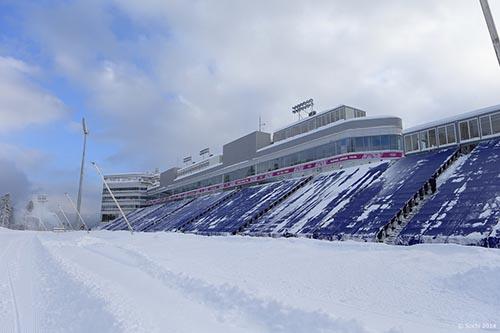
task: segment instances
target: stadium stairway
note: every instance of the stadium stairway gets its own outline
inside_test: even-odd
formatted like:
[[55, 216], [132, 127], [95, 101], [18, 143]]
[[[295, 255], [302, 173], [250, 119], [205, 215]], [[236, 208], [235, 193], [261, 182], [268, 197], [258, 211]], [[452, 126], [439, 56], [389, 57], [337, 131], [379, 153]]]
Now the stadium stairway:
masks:
[[329, 219], [340, 209], [349, 202], [352, 197], [358, 192], [369, 186], [387, 169], [389, 162], [383, 161], [345, 169], [341, 169], [317, 175], [280, 205], [267, 213], [248, 227], [244, 233], [253, 236], [291, 237], [296, 236], [308, 237], [311, 231], [324, 221]]
[[396, 244], [409, 245], [420, 243], [457, 243], [467, 245], [479, 245], [487, 247], [500, 247], [500, 138], [482, 142], [477, 145], [461, 164], [457, 166], [450, 177], [439, 187], [437, 192], [429, 199], [401, 232], [396, 240]]
[[387, 224], [383, 226], [377, 235], [377, 241], [392, 245], [396, 244], [396, 240], [399, 234], [432, 196], [436, 193], [437, 189], [443, 181], [442, 178], [447, 178], [453, 171], [457, 161], [461, 155], [460, 149], [456, 149], [455, 151], [439, 168], [430, 178], [396, 214]]
[[243, 232], [248, 226], [259, 218], [268, 211], [280, 203], [312, 179], [312, 176], [304, 178], [299, 178], [286, 180], [243, 188], [234, 195], [231, 199], [224, 202], [202, 216], [185, 225], [182, 229], [183, 232], [205, 235], [220, 235], [237, 234]]
[[458, 148], [446, 148], [427, 152], [409, 155], [392, 163], [388, 169], [374, 182], [354, 195], [347, 204], [328, 220], [319, 225], [313, 232], [313, 238], [335, 240], [345, 240], [350, 239], [366, 241], [382, 241], [390, 225], [401, 215], [407, 215], [414, 206], [414, 198], [418, 197], [420, 190], [429, 186], [430, 180], [443, 170], [443, 166], [456, 152]]

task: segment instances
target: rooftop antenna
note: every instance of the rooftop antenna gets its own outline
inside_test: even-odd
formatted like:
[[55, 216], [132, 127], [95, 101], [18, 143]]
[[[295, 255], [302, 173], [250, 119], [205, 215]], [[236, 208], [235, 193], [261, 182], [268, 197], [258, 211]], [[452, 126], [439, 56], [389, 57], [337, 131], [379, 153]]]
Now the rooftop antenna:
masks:
[[496, 28], [490, 9], [488, 2], [488, 0], [480, 0], [480, 2], [482, 9], [486, 22], [492, 41], [493, 45], [499, 64], [500, 66], [500, 43], [498, 35]]
[[259, 132], [262, 132], [262, 129], [265, 125], [266, 127], [266, 123], [262, 122], [261, 116], [259, 116]]
[[[79, 216], [81, 209], [82, 189], [84, 173], [85, 158], [86, 152], [86, 144], [87, 136], [89, 133], [86, 123], [85, 118], [82, 118], [82, 123], [83, 135], [84, 139], [82, 156], [80, 172], [79, 185], [76, 208]], [[77, 215], [76, 221], [78, 225], [79, 219]]]

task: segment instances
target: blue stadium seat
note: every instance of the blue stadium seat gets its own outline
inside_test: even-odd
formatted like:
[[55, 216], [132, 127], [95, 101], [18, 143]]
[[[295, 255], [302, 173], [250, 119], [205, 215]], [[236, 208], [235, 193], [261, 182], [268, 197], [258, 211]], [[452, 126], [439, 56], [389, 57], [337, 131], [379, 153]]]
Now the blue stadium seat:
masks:
[[[129, 222], [134, 230], [136, 230], [136, 224], [139, 223], [145, 217], [161, 208], [163, 205], [159, 203], [158, 205], [154, 205], [139, 209], [126, 215]], [[117, 222], [110, 230], [116, 231], [119, 230], [128, 230], [128, 226], [126, 222], [122, 217]]]
[[373, 183], [388, 167], [388, 162], [379, 162], [346, 169], [334, 171], [316, 176], [313, 180], [295, 193], [287, 200], [250, 226], [246, 233], [252, 235], [295, 235], [299, 234], [306, 235], [316, 228], [324, 221], [330, 220], [341, 208], [349, 202], [354, 195]]
[[500, 138], [480, 143], [453, 172], [447, 180], [439, 187], [437, 191], [424, 205], [401, 232], [397, 239], [397, 243], [408, 245], [424, 242], [457, 243], [472, 245], [479, 245], [495, 247], [499, 247], [500, 229]]
[[163, 217], [143, 229], [145, 231], [176, 231], [204, 212], [211, 207], [226, 199], [232, 195], [235, 191], [226, 191], [203, 196], [193, 200], [174, 212]]
[[134, 220], [133, 229], [137, 231], [145, 231], [149, 229], [153, 225], [157, 223], [163, 219], [181, 209], [195, 199], [189, 198], [187, 199], [167, 202], [163, 204], [161, 204], [159, 208], [151, 211], [149, 214], [143, 215], [139, 218]]
[[283, 196], [286, 195], [302, 182], [303, 178], [297, 179], [285, 180], [262, 185], [247, 187], [240, 190], [229, 200], [221, 204], [211, 211], [199, 219], [185, 226], [183, 231], [194, 233], [211, 235], [214, 234], [232, 234], [242, 230], [248, 223], [261, 214]]
[[456, 151], [456, 147], [441, 149], [423, 153], [409, 155], [395, 162], [375, 181], [360, 191], [355, 192], [350, 201], [328, 220], [319, 225], [313, 232], [313, 237], [329, 239], [347, 239], [351, 238], [367, 240], [375, 240], [377, 233], [384, 226], [397, 214], [414, 195]]

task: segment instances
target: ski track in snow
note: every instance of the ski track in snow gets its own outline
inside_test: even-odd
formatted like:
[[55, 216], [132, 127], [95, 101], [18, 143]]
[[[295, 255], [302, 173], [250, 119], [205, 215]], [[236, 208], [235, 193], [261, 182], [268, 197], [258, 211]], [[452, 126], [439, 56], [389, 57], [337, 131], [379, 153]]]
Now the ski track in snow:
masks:
[[154, 234], [134, 234], [109, 232], [81, 233], [15, 232], [0, 230], [0, 332], [340, 332], [457, 332], [459, 324], [479, 323], [500, 325], [498, 293], [500, 286], [500, 257], [497, 250], [450, 246], [423, 246], [408, 248], [345, 242], [328, 242], [300, 239], [281, 239], [230, 237], [205, 237], [164, 233]]
[[[123, 265], [146, 274], [150, 277], [161, 282], [162, 286], [170, 290], [174, 290], [190, 301], [206, 307], [205, 311], [215, 310], [216, 320], [221, 323], [240, 322], [245, 326], [249, 325], [249, 332], [367, 332], [359, 324], [352, 320], [333, 319], [325, 313], [315, 312], [309, 312], [285, 306], [274, 300], [260, 299], [248, 294], [233, 286], [225, 285], [219, 286], [210, 284], [205, 281], [172, 272], [157, 264], [146, 255], [129, 248], [114, 245], [99, 239], [86, 245], [90, 237], [86, 237], [87, 241], [79, 242], [78, 246], [87, 251], [119, 264]], [[162, 323], [155, 324], [151, 321], [147, 331], [154, 331], [157, 327], [161, 327]], [[71, 246], [66, 243], [60, 242], [58, 246]]]
[[[50, 258], [33, 233], [19, 234], [12, 233], [12, 237], [2, 237], [0, 243], [4, 245], [3, 251], [0, 257], [0, 332], [87, 332], [98, 331], [112, 332], [116, 321], [103, 311], [99, 300], [89, 298], [86, 290], [79, 285], [74, 283]], [[86, 315], [91, 316], [95, 321], [87, 320]]]

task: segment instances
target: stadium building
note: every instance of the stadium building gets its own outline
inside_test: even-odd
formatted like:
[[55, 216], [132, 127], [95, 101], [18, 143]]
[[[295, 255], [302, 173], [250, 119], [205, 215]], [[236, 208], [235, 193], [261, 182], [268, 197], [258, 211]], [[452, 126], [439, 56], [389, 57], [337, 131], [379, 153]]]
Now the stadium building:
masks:
[[162, 173], [160, 179], [160, 187], [149, 192], [151, 196], [161, 198], [151, 203], [157, 203], [163, 200], [202, 194], [252, 184], [315, 173], [369, 162], [374, 160], [398, 158], [402, 157], [402, 119], [390, 116], [367, 117], [366, 112], [352, 107], [342, 105], [320, 113], [313, 113], [308, 117], [278, 130], [272, 134], [259, 131], [253, 132], [224, 145], [222, 155], [214, 156], [181, 168], [172, 168]]
[[[405, 245], [433, 242], [500, 247], [500, 104], [402, 130], [402, 119], [391, 116], [368, 117], [364, 111], [343, 105], [320, 113], [311, 112], [309, 116], [272, 133], [256, 131], [224, 145], [222, 155], [209, 157], [181, 168], [172, 168], [160, 174], [160, 185], [148, 191], [149, 200], [146, 207], [130, 212], [127, 217], [135, 231], [171, 231], [210, 235], [240, 234], [252, 236], [309, 237], [318, 239], [374, 241]], [[121, 230], [127, 227], [122, 217], [102, 227], [109, 230]]]
[[[105, 175], [104, 177], [114, 195], [124, 212], [127, 213], [146, 206], [148, 195], [147, 193], [148, 189], [158, 186], [159, 180], [159, 173], [141, 172], [137, 172], [133, 173], [126, 173], [109, 175]], [[103, 186], [101, 208], [101, 222], [108, 222], [118, 217], [120, 214], [119, 210], [107, 189]]]

